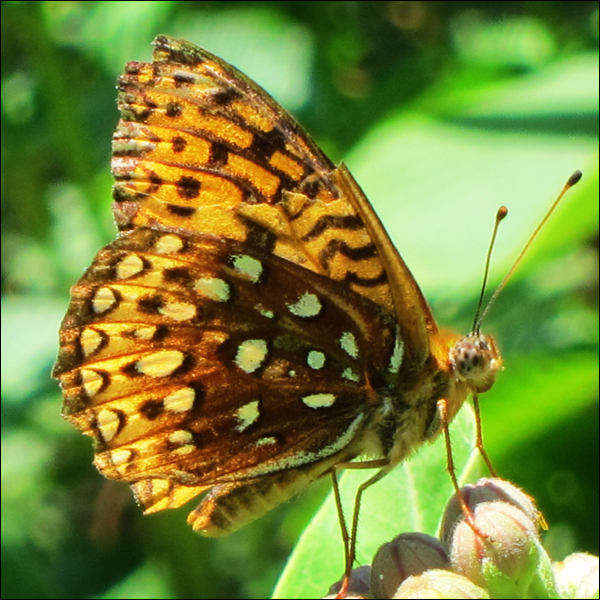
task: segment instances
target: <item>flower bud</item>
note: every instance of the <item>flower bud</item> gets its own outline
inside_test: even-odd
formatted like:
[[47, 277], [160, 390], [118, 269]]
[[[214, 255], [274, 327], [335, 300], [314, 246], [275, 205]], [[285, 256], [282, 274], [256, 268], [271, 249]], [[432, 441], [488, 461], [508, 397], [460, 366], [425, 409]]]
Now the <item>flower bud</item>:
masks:
[[[537, 591], [540, 587], [540, 580], [546, 581], [546, 572], [543, 567], [540, 555], [546, 556], [537, 534], [537, 525], [521, 510], [506, 502], [485, 502], [474, 507], [474, 522], [480, 532], [476, 532], [465, 519], [454, 528], [450, 546], [450, 558], [454, 569], [478, 585], [488, 589], [492, 597], [516, 598], [523, 597], [534, 597], [543, 598], [544, 594], [537, 596], [528, 596], [527, 591], [533, 584]], [[547, 583], [553, 589], [553, 580]], [[538, 565], [542, 571], [537, 573]]]
[[[532, 522], [537, 524], [540, 518], [540, 514], [531, 498], [516, 486], [509, 482], [498, 478], [482, 478], [474, 485], [469, 484], [461, 488], [461, 493], [467, 506], [473, 511], [477, 505], [486, 502], [500, 501], [508, 503], [518, 508], [526, 514]], [[464, 515], [462, 507], [456, 495], [451, 498], [446, 508], [441, 529], [441, 539], [448, 544], [454, 528]]]
[[598, 597], [599, 591], [599, 557], [584, 553], [573, 553], [565, 558], [564, 560], [553, 564], [553, 568], [556, 580], [557, 589], [561, 598], [594, 598]]
[[391, 541], [380, 547], [373, 561], [371, 571], [371, 590], [374, 598], [390, 598], [404, 580], [410, 576], [419, 574], [429, 569], [441, 569], [450, 567], [450, 563], [445, 546], [436, 538], [422, 533], [411, 532], [401, 534]]
[[486, 590], [479, 587], [462, 575], [445, 570], [431, 569], [419, 575], [408, 577], [400, 586], [392, 598], [403, 599], [486, 599], [491, 598]]

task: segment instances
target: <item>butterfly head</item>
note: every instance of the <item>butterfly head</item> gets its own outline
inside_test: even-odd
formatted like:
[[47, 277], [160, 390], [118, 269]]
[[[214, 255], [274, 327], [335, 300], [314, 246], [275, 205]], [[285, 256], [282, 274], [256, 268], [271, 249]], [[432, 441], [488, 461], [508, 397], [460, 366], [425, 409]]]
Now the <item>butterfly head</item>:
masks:
[[470, 389], [477, 393], [482, 393], [490, 389], [495, 381], [496, 375], [502, 366], [502, 359], [497, 349], [493, 338], [479, 333], [470, 333], [459, 340], [450, 350], [450, 359], [453, 370], [458, 379], [465, 382]]

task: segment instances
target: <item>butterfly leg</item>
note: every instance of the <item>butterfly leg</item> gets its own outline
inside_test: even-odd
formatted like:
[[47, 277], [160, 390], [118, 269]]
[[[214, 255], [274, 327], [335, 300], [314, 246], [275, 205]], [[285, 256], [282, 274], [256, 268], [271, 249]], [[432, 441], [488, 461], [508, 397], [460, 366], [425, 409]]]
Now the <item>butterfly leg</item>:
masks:
[[473, 393], [473, 402], [476, 421], [476, 446], [487, 466], [492, 476], [497, 478], [497, 473], [493, 466], [489, 457], [483, 446], [483, 437], [479, 402], [477, 393]]
[[[334, 466], [332, 470], [332, 478], [334, 482], [334, 494], [344, 542], [345, 558], [345, 569], [344, 576], [341, 587], [337, 594], [336, 598], [345, 598], [347, 593], [352, 569], [356, 555], [357, 534], [361, 499], [363, 492], [386, 475], [392, 468], [387, 458], [367, 461], [340, 463]], [[349, 535], [345, 521], [337, 477], [337, 472], [343, 469], [374, 469], [376, 468], [380, 469], [375, 475], [359, 486], [356, 495], [354, 505], [351, 530]]]
[[477, 536], [483, 540], [488, 539], [488, 536], [482, 532], [475, 522], [473, 512], [466, 503], [457, 480], [455, 467], [453, 459], [449, 429], [449, 424], [447, 416], [447, 399], [440, 399], [437, 403], [438, 412], [443, 430], [446, 448], [447, 464], [447, 469], [453, 485], [457, 499], [460, 505], [466, 521]]
[[[338, 516], [344, 548], [345, 574], [346, 575], [348, 570], [347, 568], [348, 558], [350, 550], [350, 538], [347, 527], [345, 517], [343, 512], [343, 508], [337, 475], [337, 469], [333, 468], [331, 471], [333, 490]], [[347, 587], [346, 577], [344, 581]]]

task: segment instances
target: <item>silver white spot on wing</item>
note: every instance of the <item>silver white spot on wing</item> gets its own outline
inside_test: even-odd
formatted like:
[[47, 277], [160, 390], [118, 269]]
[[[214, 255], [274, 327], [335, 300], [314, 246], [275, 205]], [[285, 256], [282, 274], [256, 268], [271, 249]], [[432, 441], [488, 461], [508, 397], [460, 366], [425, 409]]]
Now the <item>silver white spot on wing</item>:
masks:
[[79, 373], [80, 375], [82, 386], [88, 397], [90, 398], [94, 396], [104, 387], [105, 381], [105, 375], [94, 370], [90, 369], [81, 369]]
[[162, 254], [170, 254], [179, 252], [183, 247], [183, 242], [181, 238], [173, 234], [167, 234], [160, 237], [155, 243], [154, 248], [157, 253]]
[[195, 317], [197, 310], [195, 305], [188, 303], [178, 302], [172, 302], [166, 304], [158, 309], [159, 313], [168, 318], [178, 321], [184, 321], [189, 320]]
[[258, 440], [254, 443], [254, 446], [260, 447], [260, 446], [276, 444], [277, 442], [277, 438], [273, 437], [265, 437]]
[[170, 375], [183, 364], [184, 359], [184, 355], [181, 351], [175, 350], [162, 350], [153, 353], [137, 361], [136, 368], [138, 372], [151, 377], [165, 377]]
[[101, 346], [103, 338], [101, 334], [94, 329], [90, 328], [85, 328], [82, 332], [80, 338], [80, 345], [82, 350], [85, 357], [88, 357], [95, 352]]
[[404, 343], [401, 337], [400, 330], [397, 326], [394, 344], [394, 348], [390, 360], [388, 370], [392, 373], [398, 373], [402, 363], [404, 352]]
[[219, 302], [225, 302], [229, 300], [230, 296], [230, 289], [228, 284], [222, 279], [210, 277], [204, 277], [196, 281], [193, 288], [201, 295], [211, 300]]
[[118, 279], [126, 279], [138, 274], [144, 270], [144, 264], [142, 259], [137, 254], [130, 254], [121, 260], [116, 266], [116, 275]]
[[120, 423], [119, 415], [114, 411], [107, 409], [101, 409], [96, 416], [96, 423], [101, 436], [105, 442], [110, 442], [114, 437], [118, 431]]
[[336, 395], [329, 393], [318, 393], [302, 397], [302, 402], [307, 406], [311, 408], [320, 408], [329, 407], [333, 405], [336, 399]]
[[340, 338], [339, 342], [341, 347], [347, 354], [353, 358], [358, 358], [359, 351], [356, 339], [353, 333], [349, 332], [344, 332]]
[[99, 314], [104, 312], [110, 309], [117, 303], [117, 299], [114, 293], [110, 288], [106, 287], [102, 287], [97, 290], [92, 300], [92, 307], [95, 313]]
[[163, 403], [165, 410], [175, 413], [181, 413], [189, 411], [193, 406], [195, 399], [195, 390], [190, 387], [183, 387], [169, 394], [163, 399]]
[[263, 268], [260, 261], [247, 255], [234, 255], [230, 258], [232, 259], [233, 268], [241, 275], [254, 283], [258, 282], [263, 272]]
[[325, 354], [319, 351], [312, 350], [308, 352], [307, 358], [307, 362], [308, 366], [312, 369], [317, 370], [321, 369], [325, 365], [326, 359]]
[[152, 325], [150, 326], [146, 326], [137, 328], [134, 332], [135, 337], [146, 341], [150, 341], [154, 337], [155, 333], [156, 335], [157, 327]]
[[189, 454], [195, 450], [195, 445], [192, 433], [186, 430], [177, 430], [170, 434], [168, 439], [171, 444], [179, 447], [172, 449], [172, 452], [181, 455]]
[[254, 307], [258, 313], [267, 318], [272, 319], [275, 317], [274, 313], [272, 310], [266, 309], [261, 305], [257, 305]]
[[248, 403], [239, 408], [235, 413], [235, 415], [238, 420], [238, 424], [235, 428], [237, 431], [242, 432], [255, 422], [260, 417], [259, 404], [258, 400], [255, 400]]
[[349, 381], [358, 382], [360, 379], [359, 375], [352, 369], [351, 368], [347, 368], [341, 373], [342, 378], [349, 380]]
[[122, 449], [120, 450], [114, 450], [110, 452], [110, 459], [113, 466], [118, 467], [128, 463], [133, 453], [130, 450]]
[[293, 314], [299, 317], [306, 318], [313, 317], [319, 314], [322, 308], [322, 306], [317, 296], [306, 291], [295, 303], [287, 306], [288, 310]]
[[268, 353], [268, 349], [266, 341], [261, 339], [252, 339], [250, 340], [246, 340], [238, 346], [235, 362], [239, 368], [247, 373], [251, 373], [257, 370], [263, 363]]

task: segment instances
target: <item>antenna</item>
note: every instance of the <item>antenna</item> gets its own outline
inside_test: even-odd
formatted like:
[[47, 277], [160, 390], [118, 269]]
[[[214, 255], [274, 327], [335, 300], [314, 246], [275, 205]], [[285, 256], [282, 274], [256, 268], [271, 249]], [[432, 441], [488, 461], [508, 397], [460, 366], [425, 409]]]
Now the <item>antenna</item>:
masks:
[[486, 306], [484, 311], [479, 316], [488, 275], [492, 248], [495, 242], [496, 235], [500, 221], [506, 217], [508, 211], [505, 207], [501, 207], [496, 216], [496, 221], [488, 253], [484, 275], [484, 280], [473, 327], [473, 333], [479, 333], [483, 321], [492, 305], [513, 274], [531, 245], [558, 205], [568, 190], [580, 181], [582, 177], [582, 171], [576, 170], [569, 178], [563, 187], [561, 191], [535, 230], [528, 240], [515, 261], [493, 294]]
[[481, 322], [478, 322], [487, 283], [489, 272], [492, 252], [495, 242], [500, 222], [508, 215], [508, 208], [505, 206], [501, 206], [496, 214], [496, 218], [485, 264], [483, 280], [481, 291], [473, 323], [472, 332], [479, 334]]

